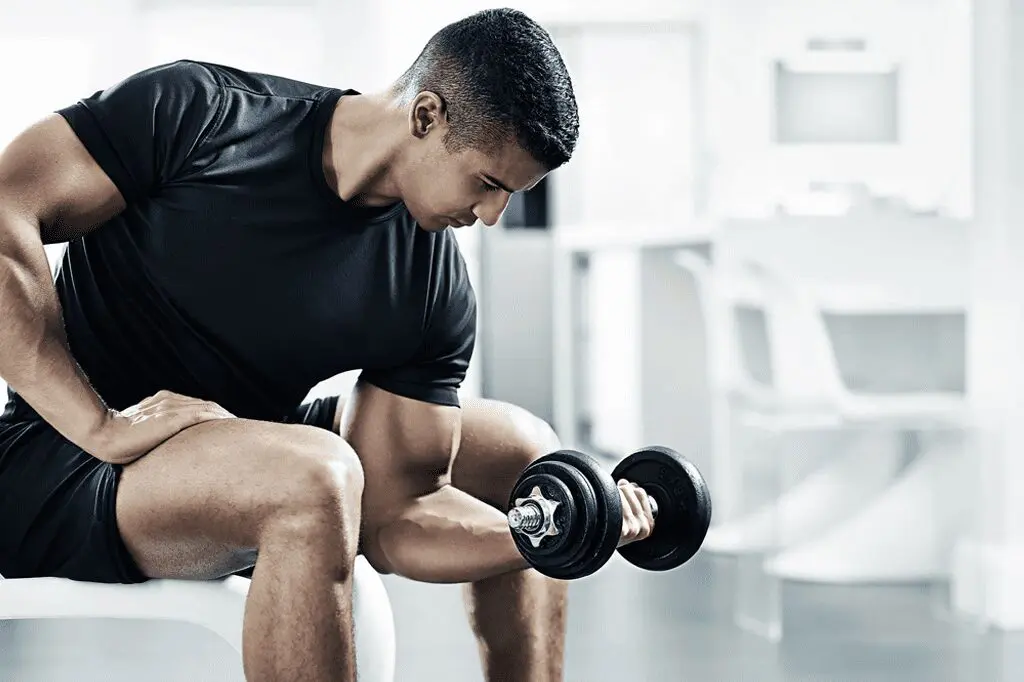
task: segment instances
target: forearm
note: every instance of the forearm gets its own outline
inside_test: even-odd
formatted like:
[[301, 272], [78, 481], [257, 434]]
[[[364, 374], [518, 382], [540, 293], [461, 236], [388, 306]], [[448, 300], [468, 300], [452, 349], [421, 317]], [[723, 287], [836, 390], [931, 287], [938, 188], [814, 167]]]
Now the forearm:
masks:
[[92, 431], [106, 413], [106, 407], [69, 351], [58, 299], [37, 224], [23, 218], [4, 214], [0, 209], [0, 321], [0, 375], [16, 391], [48, 422], [69, 440], [85, 448]]
[[416, 581], [436, 583], [460, 583], [473, 582], [524, 569], [529, 566], [514, 544], [505, 515], [463, 491], [447, 485], [414, 501], [400, 515], [377, 534], [379, 548], [393, 572]]

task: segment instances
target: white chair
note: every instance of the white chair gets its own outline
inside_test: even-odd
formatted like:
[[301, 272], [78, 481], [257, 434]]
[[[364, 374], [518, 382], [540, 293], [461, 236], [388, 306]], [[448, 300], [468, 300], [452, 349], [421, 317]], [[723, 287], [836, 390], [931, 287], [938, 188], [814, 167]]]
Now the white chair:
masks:
[[[866, 536], [854, 519], [866, 516], [879, 523], [877, 508], [929, 510], [938, 468], [928, 463], [926, 452], [903, 476], [917, 480], [887, 489], [898, 469], [900, 453], [890, 446], [878, 446], [878, 435], [962, 427], [967, 421], [967, 402], [961, 393], [909, 393], [886, 396], [854, 394], [844, 384], [822, 314], [808, 289], [792, 278], [756, 262], [712, 264], [692, 253], [683, 251], [675, 260], [694, 275], [708, 322], [708, 345], [719, 352], [711, 360], [711, 383], [719, 433], [715, 461], [725, 460], [734, 496], [741, 467], [729, 447], [734, 426], [743, 424], [777, 433], [804, 429], [841, 428], [859, 436], [848, 450], [762, 508], [741, 518], [726, 519], [710, 532], [704, 546], [710, 552], [740, 553], [803, 544], [807, 545], [777, 557], [770, 568], [782, 577], [840, 576], [824, 567], [844, 563], [843, 580], [852, 579], [859, 571], [874, 577], [934, 573], [935, 543], [914, 554], [900, 557], [888, 551], [891, 571], [875, 552], [889, 546], [879, 526], [898, 532], [902, 520], [914, 518], [918, 513], [902, 515], [876, 526], [875, 537]], [[772, 372], [772, 385], [756, 382], [746, 373], [733, 313], [738, 304], [752, 304], [764, 310]], [[842, 543], [830, 542], [822, 535], [844, 529]], [[874, 562], [871, 571], [861, 565], [865, 560]], [[840, 545], [845, 547], [842, 558], [835, 555]], [[823, 544], [805, 544], [821, 537]], [[863, 452], [865, 442], [872, 452]]]
[[839, 413], [846, 424], [886, 425], [899, 430], [918, 430], [932, 427], [961, 426], [968, 424], [967, 400], [962, 392], [935, 392], [917, 391], [882, 395], [851, 392], [843, 381], [822, 312], [809, 289], [798, 280], [758, 262], [748, 261], [744, 268], [757, 276], [764, 293], [774, 369], [774, 389], [790, 402], [794, 396], [806, 399], [812, 397], [829, 405]]
[[[837, 478], [829, 493], [856, 502], [851, 515], [828, 514], [829, 526], [817, 523], [814, 532], [786, 537], [786, 524], [802, 525], [799, 516], [781, 514], [783, 551], [767, 562], [767, 571], [779, 578], [844, 584], [911, 582], [947, 578], [955, 539], [965, 531], [970, 517], [970, 501], [961, 493], [962, 483], [969, 471], [966, 433], [972, 421], [965, 393], [916, 391], [885, 395], [860, 394], [849, 391], [841, 377], [821, 311], [808, 289], [796, 280], [755, 262], [748, 266], [759, 273], [767, 292], [769, 335], [773, 342], [784, 343], [788, 336], [801, 336], [813, 343], [786, 359], [785, 376], [792, 377], [799, 373], [802, 358], [813, 352], [822, 361], [808, 365], [820, 373], [818, 387], [830, 398], [844, 426], [865, 433], [889, 433], [901, 437], [916, 436], [922, 448], [917, 458], [880, 492], [857, 499], [849, 496], [855, 481], [864, 482], [863, 471], [850, 471], [845, 483]], [[830, 469], [841, 467], [865, 469], [872, 461], [870, 456], [838, 460]], [[810, 481], [797, 490], [806, 497], [815, 491]], [[800, 495], [785, 495], [783, 503], [799, 499]], [[822, 509], [835, 509], [834, 501]], [[805, 507], [798, 514], [811, 512]]]
[[[763, 552], [768, 547], [796, 542], [830, 523], [833, 516], [847, 516], [865, 495], [881, 488], [894, 475], [894, 457], [877, 457], [866, 461], [855, 446], [782, 497], [750, 510], [743, 480], [751, 466], [761, 470], [779, 469], [780, 463], [762, 452], [742, 453], [738, 435], [748, 426], [782, 436], [842, 427], [842, 421], [836, 403], [836, 365], [825, 329], [787, 315], [770, 298], [763, 271], [750, 263], [714, 264], [693, 252], [681, 251], [674, 260], [693, 277], [701, 307], [707, 341], [713, 442], [712, 486], [717, 518], [703, 545], [705, 551], [731, 553]], [[755, 378], [744, 357], [736, 313], [740, 306], [754, 307], [765, 312], [771, 380], [768, 384]]]
[[[0, 620], [59, 618], [113, 618], [175, 620], [199, 625], [224, 638], [241, 656], [243, 615], [250, 579], [232, 576], [223, 580], [208, 581], [155, 580], [135, 585], [96, 584], [57, 578], [0, 579]], [[396, 638], [391, 604], [382, 580], [361, 555], [356, 561], [353, 581], [353, 615], [356, 645], [356, 662], [359, 682], [393, 682], [395, 672]]]

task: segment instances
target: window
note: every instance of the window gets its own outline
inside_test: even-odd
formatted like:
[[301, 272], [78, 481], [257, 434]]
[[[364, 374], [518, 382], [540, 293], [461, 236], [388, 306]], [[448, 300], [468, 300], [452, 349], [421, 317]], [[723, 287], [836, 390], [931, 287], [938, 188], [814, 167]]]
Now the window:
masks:
[[777, 64], [775, 72], [775, 128], [776, 141], [781, 144], [894, 144], [899, 142], [899, 69], [880, 72], [804, 72], [791, 70], [782, 64]]

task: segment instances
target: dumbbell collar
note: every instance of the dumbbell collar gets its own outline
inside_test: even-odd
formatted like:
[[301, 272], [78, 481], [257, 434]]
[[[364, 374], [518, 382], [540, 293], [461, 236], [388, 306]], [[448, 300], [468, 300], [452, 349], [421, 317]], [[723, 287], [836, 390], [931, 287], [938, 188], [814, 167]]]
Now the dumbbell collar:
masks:
[[534, 547], [539, 547], [545, 537], [560, 535], [560, 531], [555, 524], [555, 512], [560, 503], [544, 497], [539, 487], [535, 486], [528, 497], [516, 498], [514, 507], [508, 512], [508, 522], [511, 529], [525, 535]]

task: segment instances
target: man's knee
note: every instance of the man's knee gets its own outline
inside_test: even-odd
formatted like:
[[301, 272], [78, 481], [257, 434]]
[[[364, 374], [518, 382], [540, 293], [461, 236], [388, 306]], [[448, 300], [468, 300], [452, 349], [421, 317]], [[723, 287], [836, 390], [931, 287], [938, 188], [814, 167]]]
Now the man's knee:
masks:
[[294, 530], [315, 531], [325, 524], [335, 530], [346, 528], [357, 531], [364, 483], [364, 473], [358, 457], [352, 447], [338, 435], [317, 427], [298, 426], [282, 445], [285, 455], [280, 480], [268, 480], [274, 511], [273, 517], [287, 520]]
[[521, 470], [539, 458], [545, 455], [560, 449], [561, 445], [559, 438], [552, 427], [548, 422], [525, 409], [514, 405], [509, 405], [515, 427], [512, 432], [511, 446], [509, 450], [510, 456], [514, 458], [516, 466]]

